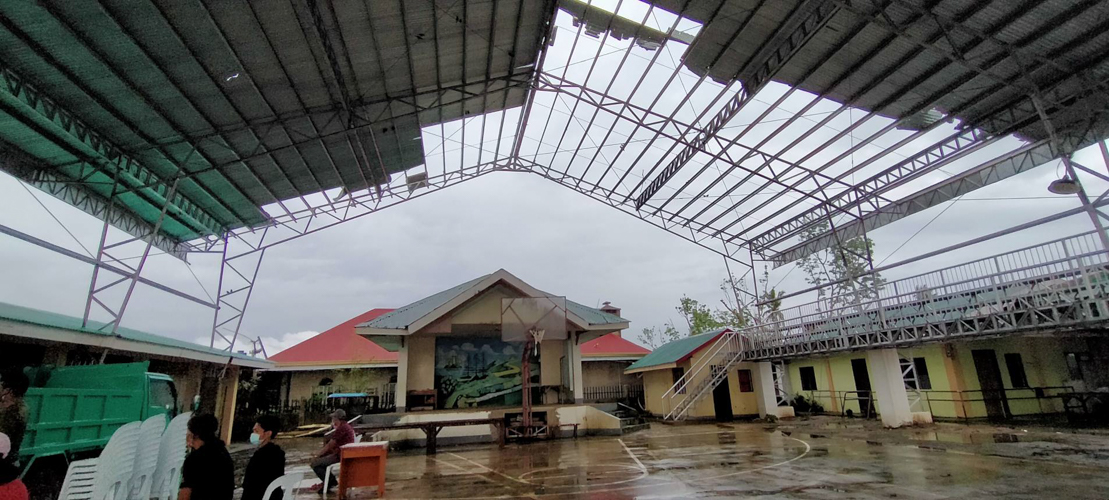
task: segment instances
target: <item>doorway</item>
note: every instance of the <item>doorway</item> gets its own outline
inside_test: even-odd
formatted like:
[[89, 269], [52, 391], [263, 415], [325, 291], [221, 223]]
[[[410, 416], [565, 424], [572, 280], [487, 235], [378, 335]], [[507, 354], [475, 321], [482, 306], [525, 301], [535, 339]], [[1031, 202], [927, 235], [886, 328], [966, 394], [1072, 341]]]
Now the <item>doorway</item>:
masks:
[[869, 379], [869, 375], [865, 358], [851, 359], [851, 364], [860, 411], [865, 418], [870, 418], [874, 412], [874, 407], [871, 394], [872, 387]]
[[[715, 416], [717, 421], [729, 421], [733, 419], [732, 405], [731, 401], [730, 382], [729, 377], [725, 376], [721, 382], [713, 388], [713, 396]], [[718, 372], [717, 368], [713, 365], [712, 370], [712, 375], [715, 376]]]
[[995, 351], [991, 349], [984, 349], [980, 350], [972, 350], [972, 355], [980, 385], [983, 399], [986, 407], [987, 417], [991, 420], [1001, 420], [1007, 418], [1009, 410], [1001, 375]]

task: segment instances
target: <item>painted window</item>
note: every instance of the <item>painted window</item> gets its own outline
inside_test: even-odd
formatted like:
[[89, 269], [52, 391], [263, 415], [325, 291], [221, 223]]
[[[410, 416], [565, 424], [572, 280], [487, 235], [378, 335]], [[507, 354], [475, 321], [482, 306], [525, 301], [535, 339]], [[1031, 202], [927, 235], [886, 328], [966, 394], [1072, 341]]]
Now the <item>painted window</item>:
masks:
[[1004, 356], [1010, 379], [1012, 388], [1027, 388], [1029, 387], [1026, 375], [1021, 356], [1019, 353], [1006, 353]]
[[802, 390], [810, 391], [817, 390], [817, 386], [814, 367], [800, 367], [799, 371], [801, 382]]
[[739, 389], [740, 393], [746, 393], [753, 392], [752, 375], [750, 370], [738, 370], [737, 374]]

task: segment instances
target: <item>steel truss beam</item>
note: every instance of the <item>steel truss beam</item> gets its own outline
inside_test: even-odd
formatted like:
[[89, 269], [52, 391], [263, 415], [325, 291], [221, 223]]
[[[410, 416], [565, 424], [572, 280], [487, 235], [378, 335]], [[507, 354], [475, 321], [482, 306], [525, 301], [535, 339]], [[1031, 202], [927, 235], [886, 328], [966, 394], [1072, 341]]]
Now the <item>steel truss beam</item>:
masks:
[[[8, 68], [0, 66], [0, 110], [8, 114], [45, 137], [55, 138], [55, 144], [81, 160], [81, 165], [90, 167], [90, 171], [78, 179], [67, 179], [67, 181], [85, 181], [95, 168], [110, 178], [120, 174], [120, 187], [130, 189], [157, 208], [164, 203], [172, 181], [160, 177], [64, 109]], [[203, 233], [220, 228], [219, 224], [201, 208], [180, 194], [174, 192], [168, 215], [182, 224]]]
[[747, 268], [753, 268], [753, 264], [740, 259], [737, 255], [742, 255], [743, 246], [726, 242], [721, 238], [714, 238], [703, 232], [694, 231], [688, 221], [674, 222], [667, 217], [674, 214], [661, 212], [653, 216], [646, 216], [629, 205], [597, 192], [597, 186], [590, 182], [571, 176], [545, 165], [522, 158], [515, 160], [519, 169], [532, 173], [570, 189], [673, 234], [683, 239], [720, 255]]
[[367, 190], [359, 194], [352, 193], [340, 199], [273, 218], [270, 226], [254, 229], [246, 228], [227, 233], [219, 242], [196, 242], [196, 248], [207, 252], [218, 251], [222, 253], [217, 307], [214, 315], [210, 341], [211, 347], [234, 351], [240, 333], [240, 329], [265, 252], [272, 247], [353, 220], [358, 219], [387, 208], [495, 171], [511, 171], [516, 169], [508, 159], [501, 159], [440, 174], [414, 185], [396, 183], [382, 189], [380, 197]]
[[[107, 207], [108, 216], [104, 218], [102, 229], [82, 321], [82, 327], [87, 329], [94, 302], [111, 316], [111, 320], [99, 328], [102, 330], [110, 326], [113, 334], [118, 330], [140, 276], [149, 257], [154, 241], [153, 237], [160, 233], [161, 227], [166, 218], [170, 202], [180, 182], [178, 177], [172, 184], [163, 204], [158, 218], [153, 226], [145, 228], [146, 232], [109, 244], [110, 213], [121, 209], [116, 206], [116, 194], [110, 196]], [[135, 242], [145, 242], [138, 264], [133, 266], [109, 253]], [[127, 273], [117, 279], [107, 278], [99, 273], [105, 263], [117, 265], [126, 269]], [[120, 298], [115, 290], [126, 285], [126, 291]]]
[[[662, 137], [688, 147], [696, 147], [692, 142], [682, 136], [682, 132], [691, 126], [656, 112], [551, 74], [541, 73], [538, 90], [562, 93], [587, 103], [620, 119], [637, 125]], [[812, 198], [819, 202], [824, 200], [815, 197], [811, 192], [788, 184], [772, 174], [766, 174], [737, 162], [727, 150], [732, 146], [744, 151], [749, 156], [758, 156], [768, 163], [777, 161], [791, 168], [795, 168], [822, 180], [835, 182], [834, 178], [781, 158], [734, 142], [725, 143], [715, 136], [709, 137], [721, 151], [718, 155], [730, 166], [807, 198]], [[616, 187], [610, 189], [597, 185], [594, 189], [600, 189], [614, 196]], [[710, 154], [706, 148], [700, 148], [700, 151]], [[632, 193], [628, 193], [625, 199], [630, 199]]]
[[778, 267], [834, 245], [840, 240], [845, 241], [858, 237], [892, 222], [950, 200], [985, 186], [1029, 170], [1058, 158], [1049, 141], [1043, 140], [1025, 146], [986, 162], [923, 190], [866, 214], [862, 218], [839, 225], [835, 231], [829, 231], [820, 236], [800, 243], [767, 257]]
[[[813, 0], [816, 4], [799, 23], [793, 31], [777, 40], [772, 40], [770, 45], [764, 46], [757, 59], [758, 62], [750, 65], [755, 68], [750, 79], [742, 82], [742, 87], [689, 142], [636, 198], [635, 207], [638, 211], [682, 168], [698, 153], [704, 150], [710, 139], [715, 137], [778, 72], [840, 8], [827, 0]], [[806, 8], [803, 4], [796, 9], [800, 11]], [[739, 73], [747, 73], [747, 67]]]

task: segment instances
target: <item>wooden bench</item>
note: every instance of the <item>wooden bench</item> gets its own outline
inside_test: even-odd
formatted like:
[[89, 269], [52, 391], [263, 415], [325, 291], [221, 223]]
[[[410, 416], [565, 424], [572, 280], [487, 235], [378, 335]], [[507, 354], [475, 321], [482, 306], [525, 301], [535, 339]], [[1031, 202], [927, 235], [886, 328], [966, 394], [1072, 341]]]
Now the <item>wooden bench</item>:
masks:
[[426, 435], [426, 454], [431, 455], [436, 454], [437, 436], [443, 427], [451, 427], [479, 425], [492, 425], [496, 430], [496, 439], [499, 447], [505, 447], [505, 424], [503, 419], [492, 418], [452, 420], [402, 423], [386, 425], [363, 425], [353, 426], [355, 431], [365, 434], [381, 431], [412, 429], [421, 429]]

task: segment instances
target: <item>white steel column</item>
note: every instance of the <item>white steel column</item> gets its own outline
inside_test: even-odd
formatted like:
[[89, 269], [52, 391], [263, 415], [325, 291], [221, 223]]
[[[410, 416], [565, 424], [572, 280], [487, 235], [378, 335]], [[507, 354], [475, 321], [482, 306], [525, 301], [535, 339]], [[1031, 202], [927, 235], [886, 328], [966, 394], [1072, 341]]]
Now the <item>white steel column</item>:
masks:
[[866, 357], [873, 390], [877, 399], [878, 407], [883, 425], [890, 428], [895, 428], [912, 424], [913, 420], [905, 387], [899, 359], [896, 349], [889, 348], [866, 351]]
[[752, 371], [756, 397], [757, 406], [760, 417], [765, 417], [769, 414], [776, 417], [779, 415], [777, 409], [778, 403], [772, 363], [764, 361], [762, 362], [753, 363], [754, 367]]
[[395, 386], [394, 393], [396, 412], [401, 413], [406, 412], [406, 402], [409, 352], [407, 338], [401, 336], [401, 346], [398, 352], [397, 381]]

